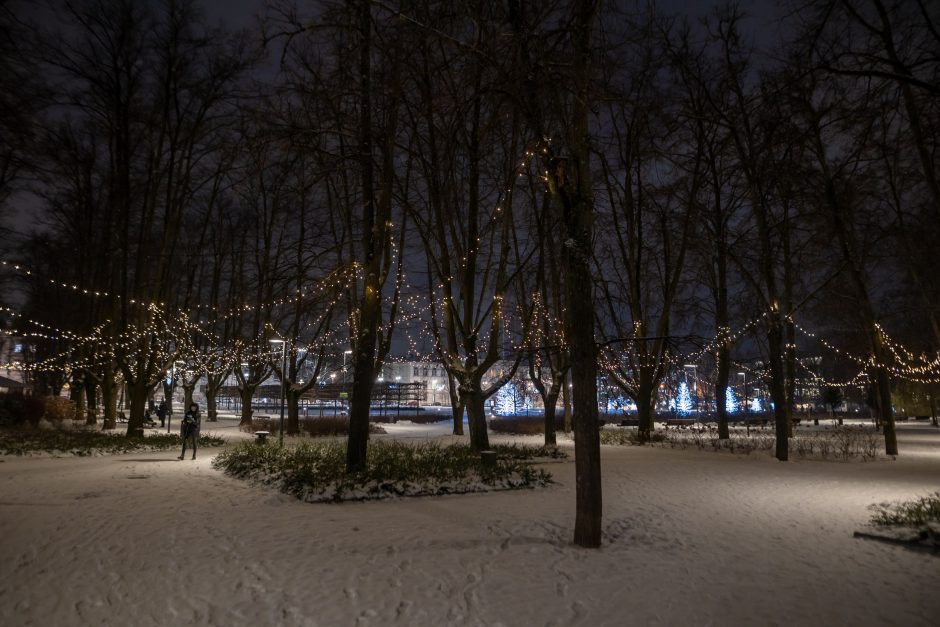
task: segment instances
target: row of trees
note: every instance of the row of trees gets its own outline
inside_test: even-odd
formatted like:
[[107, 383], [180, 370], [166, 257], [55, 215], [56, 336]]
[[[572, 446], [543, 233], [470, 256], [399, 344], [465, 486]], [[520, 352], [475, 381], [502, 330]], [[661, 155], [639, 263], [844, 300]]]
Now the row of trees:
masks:
[[[778, 24], [787, 37], [771, 50], [755, 51], [750, 21], [734, 4], [718, 6], [701, 22], [594, 0], [346, 2], [272, 3], [260, 27], [261, 36], [210, 28], [191, 2], [87, 0], [57, 7], [58, 27], [38, 27], [5, 2], [2, 18], [4, 77], [30, 77], [4, 86], [2, 105], [25, 119], [4, 118], [4, 132], [16, 133], [0, 193], [25, 179], [44, 205], [42, 228], [23, 237], [16, 254], [29, 269], [25, 317], [58, 330], [37, 343], [37, 376], [55, 391], [67, 372], [72, 393], [93, 400], [101, 389], [106, 424], [113, 425], [118, 381], [126, 384], [131, 404], [129, 431], [140, 428], [147, 394], [174, 370], [189, 394], [204, 375], [210, 404], [226, 376], [237, 377], [247, 423], [253, 390], [274, 371], [289, 384], [289, 430], [297, 430], [296, 400], [350, 350], [352, 377], [348, 469], [357, 470], [366, 459], [371, 391], [384, 360], [408, 340], [445, 365], [455, 407], [455, 434], [467, 412], [472, 445], [488, 447], [484, 402], [522, 366], [546, 401], [546, 442], [554, 442], [554, 406], [571, 376], [578, 471], [577, 543], [594, 547], [600, 542], [600, 479], [596, 385], [599, 368], [637, 404], [643, 435], [651, 431], [655, 393], [678, 355], [706, 348], [700, 358], [714, 361], [719, 428], [727, 436], [726, 394], [733, 360], [764, 361], [778, 431], [777, 458], [785, 460], [795, 381], [803, 375], [796, 318], [858, 361], [846, 361], [875, 381], [888, 454], [897, 453], [890, 396], [893, 379], [936, 380], [938, 365], [894, 345], [885, 328], [916, 353], [935, 354], [940, 343], [940, 280], [930, 270], [930, 244], [940, 236], [940, 190], [936, 163], [940, 69], [937, 7], [917, 0], [813, 0]], [[485, 373], [501, 358], [511, 362], [503, 377], [483, 383]], [[287, 340], [286, 369], [268, 341]]]

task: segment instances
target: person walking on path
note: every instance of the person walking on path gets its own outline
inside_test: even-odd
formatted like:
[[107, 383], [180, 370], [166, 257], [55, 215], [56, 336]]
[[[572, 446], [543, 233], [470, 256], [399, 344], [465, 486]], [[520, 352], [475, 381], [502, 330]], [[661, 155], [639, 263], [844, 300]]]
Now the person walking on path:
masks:
[[168, 412], [166, 402], [167, 401], [163, 400], [158, 407], [157, 412], [160, 422], [161, 428], [165, 426], [165, 422]]
[[178, 459], [183, 460], [185, 456], [187, 446], [187, 442], [191, 440], [192, 448], [192, 459], [196, 459], [196, 451], [201, 419], [198, 404], [192, 403], [189, 407], [184, 416], [182, 423], [182, 431], [183, 445], [182, 452]]

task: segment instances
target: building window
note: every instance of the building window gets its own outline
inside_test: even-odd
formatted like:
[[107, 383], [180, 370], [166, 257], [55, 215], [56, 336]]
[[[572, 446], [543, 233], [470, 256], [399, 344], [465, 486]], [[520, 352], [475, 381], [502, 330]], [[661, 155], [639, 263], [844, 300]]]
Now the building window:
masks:
[[419, 372], [419, 369], [416, 365], [413, 369], [413, 376], [418, 376]]
[[433, 377], [437, 377], [437, 368], [433, 368], [432, 371], [432, 375]]
[[424, 368], [422, 372], [422, 376], [427, 377], [429, 372], [427, 368]]

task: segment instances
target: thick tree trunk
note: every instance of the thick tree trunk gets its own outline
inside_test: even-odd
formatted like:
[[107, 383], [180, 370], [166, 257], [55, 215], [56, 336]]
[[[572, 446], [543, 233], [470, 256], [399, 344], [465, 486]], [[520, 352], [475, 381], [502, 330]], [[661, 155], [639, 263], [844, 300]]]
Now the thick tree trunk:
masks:
[[299, 402], [301, 395], [300, 391], [288, 389], [286, 393], [287, 409], [287, 422], [285, 432], [288, 435], [297, 435], [300, 433], [299, 418]]
[[352, 394], [350, 401], [350, 418], [346, 465], [347, 472], [356, 472], [364, 468], [367, 460], [367, 451], [369, 436], [369, 414], [371, 406], [371, 393], [374, 382], [374, 350], [375, 336], [373, 332], [360, 333], [360, 346], [368, 344], [370, 348], [358, 354], [355, 364]]
[[113, 429], [117, 424], [117, 407], [118, 385], [114, 375], [114, 367], [110, 365], [105, 366], [104, 375], [101, 379], [101, 403], [104, 407], [104, 420], [102, 425], [102, 429]]
[[[174, 384], [167, 384], [164, 379], [161, 385], [166, 403], [168, 413], [174, 413], [173, 408], [173, 398]], [[188, 410], [189, 406], [188, 404], [184, 404], [184, 412]]]
[[641, 377], [641, 382], [636, 391], [636, 398], [634, 398], [637, 407], [638, 425], [638, 437], [641, 442], [648, 442], [654, 429], [654, 422], [653, 399], [654, 389], [647, 384], [644, 384]]
[[142, 434], [143, 429], [143, 423], [147, 402], [151, 392], [151, 386], [145, 382], [127, 383], [127, 397], [129, 401], [130, 412], [128, 417], [127, 436], [132, 437]]
[[559, 393], [557, 390], [546, 394], [543, 400], [544, 404], [544, 440], [545, 446], [554, 446], [557, 444], [555, 424], [556, 409], [556, 405]]
[[241, 409], [239, 427], [251, 427], [253, 410], [252, 407], [252, 401], [255, 389], [255, 385], [244, 385], [239, 388], [239, 395], [241, 402]]
[[207, 421], [212, 422], [218, 421], [217, 408], [217, 397], [213, 390], [211, 395], [207, 386], [206, 398], [207, 412]]
[[[602, 499], [597, 393], [597, 348], [594, 336], [594, 322], [595, 310], [591, 264], [593, 256], [593, 200], [591, 182], [588, 117], [590, 104], [588, 81], [591, 64], [591, 31], [597, 4], [591, 0], [583, 0], [575, 5], [572, 37], [575, 44], [576, 61], [573, 68], [577, 85], [573, 122], [567, 137], [572, 155], [572, 163], [568, 171], [555, 172], [556, 192], [560, 197], [565, 235], [562, 258], [566, 305], [564, 320], [572, 376], [573, 408], [575, 416], [576, 514], [574, 541], [577, 546], [595, 548], [601, 545]], [[573, 174], [575, 181], [568, 179]]]
[[113, 429], [116, 427], [118, 387], [113, 368], [109, 366], [105, 370], [101, 386], [102, 390], [103, 420], [102, 429]]
[[895, 426], [895, 422], [891, 401], [890, 381], [886, 368], [880, 367], [876, 369], [876, 380], [880, 417], [885, 439], [885, 454], [894, 456], [898, 455], [898, 449]]
[[463, 424], [464, 414], [464, 405], [452, 385], [451, 387], [451, 400], [453, 423], [453, 435], [463, 436], [464, 434]]
[[73, 419], [80, 419], [84, 418], [86, 408], [84, 378], [76, 372], [73, 376], [71, 381], [69, 397], [75, 405]]
[[771, 399], [774, 405], [773, 410], [775, 421], [776, 444], [775, 457], [781, 461], [788, 461], [789, 434], [790, 424], [787, 408], [784, 364], [781, 352], [781, 345], [783, 337], [782, 328], [777, 310], [770, 312], [770, 317], [768, 333], [768, 347], [771, 377], [770, 385]]
[[468, 417], [468, 424], [470, 432], [471, 446], [475, 451], [489, 450], [488, 430], [485, 413], [484, 399], [482, 393], [478, 390], [472, 390], [470, 391], [464, 391], [464, 402]]
[[728, 415], [726, 399], [726, 392], [729, 386], [730, 372], [730, 352], [726, 343], [722, 343], [718, 350], [717, 357], [717, 367], [715, 391], [716, 397], [716, 405], [718, 428], [718, 439], [729, 439], [730, 435]]
[[218, 393], [224, 380], [224, 376], [214, 375], [207, 375], [206, 390], [207, 418], [208, 422], [215, 422], [218, 420], [217, 411], [217, 399]]
[[98, 386], [93, 377], [87, 376], [84, 379], [84, 383], [86, 403], [86, 408], [84, 417], [86, 425], [92, 426], [97, 423], [97, 392]]

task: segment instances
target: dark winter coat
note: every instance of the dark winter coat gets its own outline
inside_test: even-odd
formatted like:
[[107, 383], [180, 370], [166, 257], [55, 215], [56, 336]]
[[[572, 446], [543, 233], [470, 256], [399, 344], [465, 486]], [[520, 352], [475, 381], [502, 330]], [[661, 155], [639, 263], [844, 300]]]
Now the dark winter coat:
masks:
[[182, 423], [182, 434], [184, 438], [192, 436], [197, 437], [201, 426], [201, 416], [199, 411], [188, 410], [185, 414]]

